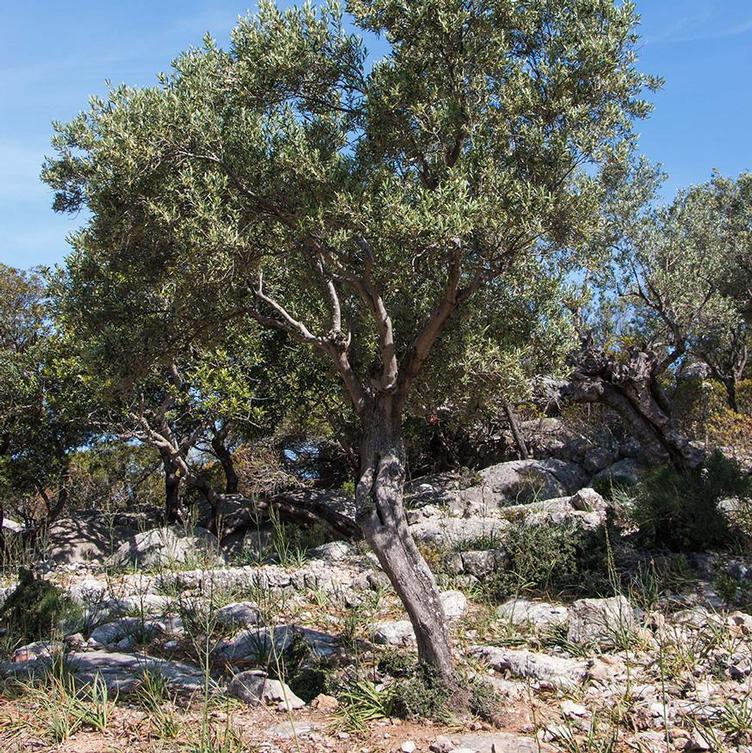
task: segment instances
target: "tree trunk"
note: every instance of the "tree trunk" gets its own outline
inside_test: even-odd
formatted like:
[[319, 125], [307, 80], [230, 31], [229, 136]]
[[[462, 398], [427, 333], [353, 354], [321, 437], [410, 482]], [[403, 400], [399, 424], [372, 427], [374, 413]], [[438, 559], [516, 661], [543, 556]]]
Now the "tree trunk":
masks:
[[177, 467], [170, 457], [163, 455], [163, 465], [165, 476], [165, 504], [164, 515], [166, 524], [172, 524], [180, 521], [180, 494], [181, 478]]
[[730, 409], [739, 414], [739, 409], [737, 395], [737, 380], [735, 376], [731, 376], [724, 379], [723, 382], [727, 395], [727, 402]]
[[515, 412], [511, 405], [505, 399], [503, 402], [503, 408], [506, 416], [518, 451], [519, 459], [523, 460], [527, 460], [529, 456], [525, 441], [519, 426]]
[[677, 428], [671, 415], [669, 403], [659, 383], [660, 370], [658, 360], [653, 353], [635, 350], [625, 362], [617, 362], [599, 351], [589, 350], [580, 355], [574, 372], [569, 382], [561, 386], [560, 394], [577, 402], [597, 402], [606, 405], [618, 414], [627, 428], [640, 443], [644, 451], [656, 462], [662, 463], [667, 462], [682, 470], [697, 467], [702, 461], [704, 453], [692, 446], [685, 436]]
[[225, 494], [238, 494], [239, 481], [234, 466], [232, 454], [225, 444], [224, 440], [225, 434], [215, 434], [211, 440], [212, 449], [216, 456], [222, 466], [225, 477]]
[[392, 415], [392, 400], [387, 396], [364, 414], [359, 480], [356, 491], [357, 521], [367, 542], [371, 546], [407, 611], [416, 636], [419, 660], [432, 667], [441, 681], [451, 686], [456, 683], [446, 619], [435, 579], [418, 549], [409, 531], [403, 505], [403, 491], [405, 476], [404, 450], [401, 435], [401, 416]]

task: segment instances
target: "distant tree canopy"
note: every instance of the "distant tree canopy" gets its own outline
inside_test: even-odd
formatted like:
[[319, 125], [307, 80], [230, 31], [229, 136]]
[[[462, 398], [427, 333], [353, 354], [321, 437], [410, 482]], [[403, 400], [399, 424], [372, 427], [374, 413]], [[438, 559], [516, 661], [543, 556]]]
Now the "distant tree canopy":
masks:
[[671, 203], [664, 205], [655, 199], [664, 176], [642, 161], [625, 172], [618, 171], [609, 176], [602, 209], [603, 225], [591, 240], [590, 271], [586, 273], [587, 290], [576, 320], [584, 343], [573, 359], [574, 371], [562, 394], [584, 402], [602, 402], [614, 409], [656, 462], [669, 461], [680, 468], [693, 467], [702, 461], [703, 453], [690, 443], [675, 421], [669, 389], [674, 375], [693, 361], [706, 364], [711, 377], [723, 385], [730, 410], [738, 412], [737, 385], [747, 372], [751, 330], [745, 312], [749, 297], [740, 258], [750, 254], [749, 209], [742, 198], [748, 190], [749, 174], [743, 174], [735, 181], [715, 176], [707, 183], [680, 192]]
[[30, 496], [43, 506], [48, 516], [58, 515], [67, 502], [70, 490], [68, 480], [72, 453], [89, 438], [92, 432], [91, 417], [92, 406], [84, 373], [66, 334], [56, 330], [51, 322], [44, 281], [38, 274], [22, 272], [0, 264], [0, 525], [4, 506], [16, 497]]

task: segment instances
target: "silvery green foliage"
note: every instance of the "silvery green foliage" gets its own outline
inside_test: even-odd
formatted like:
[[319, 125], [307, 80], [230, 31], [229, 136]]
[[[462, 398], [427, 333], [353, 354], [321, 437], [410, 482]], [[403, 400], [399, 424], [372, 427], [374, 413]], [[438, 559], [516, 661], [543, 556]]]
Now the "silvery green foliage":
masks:
[[616, 173], [606, 195], [603, 229], [596, 242], [599, 271], [596, 275], [603, 296], [599, 310], [604, 344], [653, 350], [668, 366], [688, 357], [704, 360], [719, 381], [738, 381], [745, 371], [750, 336], [748, 311], [752, 287], [749, 265], [752, 249], [750, 226], [752, 178], [746, 173], [733, 180], [716, 174], [706, 183], [680, 191], [670, 203], [662, 204], [656, 198], [664, 176], [645, 162], [639, 162], [630, 173]]
[[[352, 1], [347, 8], [354, 28], [384, 36], [389, 50], [381, 61], [368, 58], [360, 36], [349, 32], [341, 9], [334, 3], [282, 12], [269, 3], [235, 27], [227, 51], [207, 37], [203, 48], [184, 52], [154, 88], [117, 87], [70, 123], [56, 125], [56, 156], [45, 166], [44, 177], [56, 192], [55, 207], [68, 212], [88, 207], [92, 217], [74, 237], [66, 275], [73, 302], [92, 316], [139, 323], [133, 338], [156, 331], [211, 340], [244, 315], [278, 328], [331, 354], [354, 402], [390, 384], [394, 370], [385, 362], [394, 356], [409, 383], [427, 358], [413, 359], [416, 340], [438, 309], [470, 307], [469, 323], [482, 328], [550, 293], [563, 260], [556, 251], [598, 228], [599, 167], [621, 162], [631, 150], [633, 120], [648, 114], [642, 91], [658, 83], [635, 70], [634, 4], [605, 0], [450, 2], [431, 0], [409, 3]], [[385, 346], [383, 322], [373, 311], [384, 305], [394, 345]], [[454, 363], [467, 362], [467, 347], [447, 350]], [[462, 337], [462, 326], [448, 332]]]

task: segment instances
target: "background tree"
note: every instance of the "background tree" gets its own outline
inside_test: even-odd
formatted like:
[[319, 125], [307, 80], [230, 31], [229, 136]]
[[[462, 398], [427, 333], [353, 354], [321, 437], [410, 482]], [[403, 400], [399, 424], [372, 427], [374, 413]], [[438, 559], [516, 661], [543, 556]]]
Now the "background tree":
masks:
[[355, 27], [384, 36], [390, 48], [384, 59], [368, 65], [361, 39], [347, 32], [336, 4], [318, 13], [309, 7], [283, 13], [267, 3], [233, 30], [230, 50], [222, 50], [212, 41], [177, 58], [174, 72], [151, 89], [119, 88], [70, 123], [56, 128], [57, 157], [44, 170], [60, 210], [90, 209], [92, 219], [74, 239], [75, 252], [88, 264], [107, 268], [111, 274], [144, 275], [179, 292], [181, 328], [219, 333], [229, 317], [249, 316], [324, 354], [338, 374], [360, 428], [358, 522], [404, 604], [415, 629], [419, 654], [446, 681], [454, 681], [450, 645], [435, 580], [409, 534], [401, 500], [405, 471], [402, 428], [407, 402], [456, 312], [508, 288], [578, 234], [589, 233], [597, 219], [598, 183], [592, 176], [602, 164], [623, 158], [631, 146], [633, 119], [649, 112], [641, 90], [655, 83], [635, 70], [634, 5], [604, 0], [493, 2], [354, 0], [348, 4]]
[[663, 206], [655, 200], [663, 175], [643, 162], [628, 174], [616, 173], [606, 195], [604, 231], [598, 236], [595, 258], [600, 272], [587, 278], [600, 296], [583, 328], [584, 345], [574, 358], [575, 370], [565, 391], [568, 396], [582, 402], [602, 402], [614, 409], [655, 462], [670, 462], [680, 468], [693, 467], [702, 461], [702, 453], [692, 446], [675, 423], [669, 391], [677, 369], [691, 357], [707, 362], [714, 376], [726, 386], [730, 403], [735, 402], [735, 384], [745, 369], [747, 332], [740, 305], [728, 292], [739, 245], [723, 200], [719, 200], [717, 180], [679, 192], [672, 202]]
[[54, 328], [50, 319], [46, 287], [42, 276], [35, 272], [24, 272], [0, 264], [0, 428], [0, 527], [4, 509], [14, 502], [16, 514], [24, 514], [30, 534], [54, 520], [63, 510], [70, 495], [70, 465], [72, 456], [91, 436], [90, 416], [93, 409], [92, 396], [71, 343], [64, 334]]

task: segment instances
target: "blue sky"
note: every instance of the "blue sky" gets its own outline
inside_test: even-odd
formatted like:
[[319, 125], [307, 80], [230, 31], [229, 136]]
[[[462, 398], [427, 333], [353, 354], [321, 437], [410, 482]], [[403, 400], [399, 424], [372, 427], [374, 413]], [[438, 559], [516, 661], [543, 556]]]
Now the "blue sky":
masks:
[[[44, 155], [50, 153], [51, 120], [66, 120], [85, 107], [89, 94], [104, 92], [106, 80], [137, 85], [153, 83], [156, 72], [168, 69], [171, 59], [186, 46], [198, 45], [207, 30], [223, 41], [237, 16], [246, 12], [253, 4], [223, 0], [71, 0], [61, 3], [50, 0], [0, 0], [0, 29], [4, 29], [0, 58], [0, 262], [21, 267], [58, 263], [67, 252], [66, 235], [83, 220], [53, 214], [50, 194], [38, 177]], [[666, 192], [707, 179], [713, 167], [730, 176], [752, 168], [752, 2], [748, 0], [636, 0], [642, 17], [640, 63], [643, 70], [666, 77], [666, 87], [654, 97], [656, 110], [649, 120], [640, 124], [641, 149], [652, 161], [660, 161], [671, 177]]]

